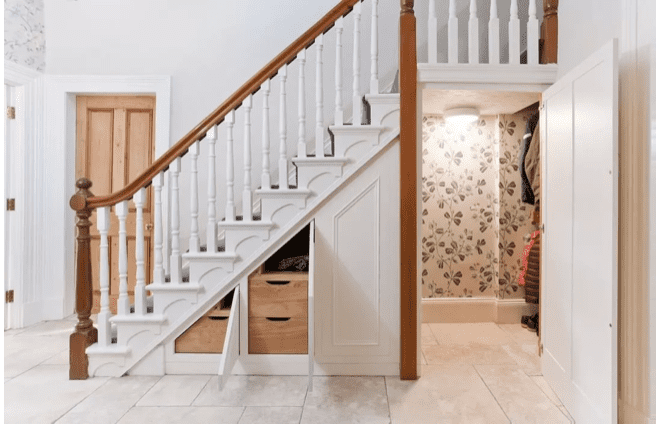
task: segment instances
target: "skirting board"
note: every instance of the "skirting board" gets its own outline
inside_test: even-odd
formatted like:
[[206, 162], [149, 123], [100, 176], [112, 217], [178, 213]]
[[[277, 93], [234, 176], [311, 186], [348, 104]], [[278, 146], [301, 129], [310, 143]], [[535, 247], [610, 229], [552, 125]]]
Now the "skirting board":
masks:
[[538, 309], [538, 305], [526, 303], [524, 299], [467, 298], [423, 298], [422, 303], [422, 323], [466, 323], [493, 322], [501, 324], [507, 324], [520, 323], [522, 315], [534, 315]]

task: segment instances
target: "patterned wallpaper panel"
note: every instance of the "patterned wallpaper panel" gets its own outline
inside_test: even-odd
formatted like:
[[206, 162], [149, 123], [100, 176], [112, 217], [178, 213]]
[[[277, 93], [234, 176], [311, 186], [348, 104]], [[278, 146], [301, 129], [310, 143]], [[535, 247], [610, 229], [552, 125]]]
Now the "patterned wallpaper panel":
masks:
[[524, 244], [523, 237], [531, 231], [529, 219], [530, 208], [523, 205], [520, 199], [520, 176], [518, 168], [518, 156], [526, 119], [520, 115], [508, 115], [497, 117], [483, 117], [475, 124], [463, 127], [448, 127], [439, 116], [425, 115], [423, 119], [422, 244], [422, 261], [423, 297], [482, 297], [523, 298], [523, 289], [518, 287], [518, 273], [521, 265], [520, 256]]
[[4, 33], [4, 55], [5, 59], [39, 71], [44, 71], [45, 67], [44, 9], [44, 0], [5, 0]]

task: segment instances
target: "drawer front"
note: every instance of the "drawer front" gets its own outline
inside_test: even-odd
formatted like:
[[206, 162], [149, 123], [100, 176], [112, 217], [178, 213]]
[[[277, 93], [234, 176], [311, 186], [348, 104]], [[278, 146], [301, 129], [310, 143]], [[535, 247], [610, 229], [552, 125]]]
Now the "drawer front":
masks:
[[228, 322], [228, 317], [205, 315], [196, 322], [175, 340], [175, 353], [222, 353]]
[[249, 354], [304, 354], [308, 353], [308, 338], [307, 321], [306, 317], [302, 318], [286, 318], [271, 319], [260, 317], [249, 317]]
[[303, 318], [307, 317], [308, 303], [308, 284], [306, 278], [302, 280], [276, 281], [258, 280], [249, 282], [249, 317], [282, 317]]

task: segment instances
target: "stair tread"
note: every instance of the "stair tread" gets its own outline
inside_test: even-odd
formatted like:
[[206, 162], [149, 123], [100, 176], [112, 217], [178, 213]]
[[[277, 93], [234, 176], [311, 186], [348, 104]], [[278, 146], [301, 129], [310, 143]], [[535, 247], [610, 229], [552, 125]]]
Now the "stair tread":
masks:
[[[287, 188], [287, 190], [295, 190], [299, 188], [295, 185], [289, 185]], [[280, 190], [279, 185], [271, 185], [270, 190]], [[262, 186], [261, 186], [257, 189], [259, 190], [263, 190]], [[286, 190], [285, 188], [284, 190]]]
[[[253, 217], [252, 221], [260, 221], [262, 220], [262, 216], [259, 214], [254, 214]], [[243, 215], [238, 215], [235, 217], [235, 221], [243, 221], [244, 219]], [[225, 222], [226, 220], [225, 216], [224, 218], [222, 218], [221, 222]]]

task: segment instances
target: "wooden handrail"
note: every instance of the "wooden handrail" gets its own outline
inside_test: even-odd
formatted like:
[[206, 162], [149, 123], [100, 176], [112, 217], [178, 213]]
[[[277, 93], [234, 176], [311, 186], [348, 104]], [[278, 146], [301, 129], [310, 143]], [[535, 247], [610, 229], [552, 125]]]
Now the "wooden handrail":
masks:
[[214, 126], [219, 124], [230, 111], [238, 108], [247, 96], [258, 91], [265, 81], [274, 77], [282, 66], [293, 61], [299, 52], [313, 44], [317, 37], [331, 29], [337, 19], [349, 13], [354, 5], [361, 0], [342, 0], [336, 6], [325, 15], [314, 25], [253, 76], [216, 109], [161, 156], [134, 180], [118, 191], [105, 196], [94, 196], [86, 199], [88, 208], [92, 209], [114, 205], [122, 201], [130, 199], [139, 189], [148, 185], [156, 175], [165, 170], [174, 159], [183, 155], [193, 143], [204, 138], [207, 132]]

